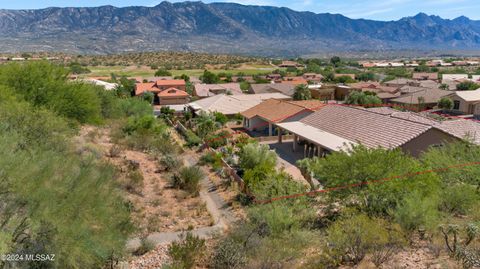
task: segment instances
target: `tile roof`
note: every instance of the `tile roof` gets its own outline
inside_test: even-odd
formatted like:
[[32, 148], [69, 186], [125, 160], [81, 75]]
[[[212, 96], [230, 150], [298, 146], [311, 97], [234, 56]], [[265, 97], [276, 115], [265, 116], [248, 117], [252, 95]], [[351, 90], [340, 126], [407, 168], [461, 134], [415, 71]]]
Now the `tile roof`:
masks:
[[213, 96], [220, 93], [225, 93], [230, 92], [232, 95], [243, 94], [239, 83], [227, 83], [223, 84], [195, 84], [195, 94], [200, 97], [204, 97]]
[[295, 85], [291, 84], [279, 83], [274, 84], [272, 83], [269, 83], [265, 84], [251, 84], [251, 89], [255, 94], [270, 93], [275, 93], [275, 92], [284, 94], [290, 96], [294, 95], [295, 89]]
[[424, 98], [423, 102], [427, 104], [436, 103], [443, 97], [448, 95], [452, 93], [453, 92], [437, 89], [424, 88], [423, 90], [411, 93], [391, 100], [391, 101], [396, 103], [411, 104], [419, 104], [419, 98], [422, 97]]
[[280, 93], [267, 93], [263, 94], [253, 94], [233, 95], [229, 95], [221, 94], [206, 98], [190, 103], [190, 106], [195, 109], [212, 112], [220, 112], [227, 115], [232, 115], [243, 112], [261, 103], [262, 101], [274, 98], [275, 99], [290, 99], [291, 97], [285, 95]]
[[471, 102], [480, 101], [480, 89], [476, 89], [478, 90], [468, 91], [456, 91], [455, 94], [466, 101]]
[[326, 105], [321, 101], [316, 100], [300, 101], [289, 101], [273, 99], [269, 99], [241, 113], [244, 117], [248, 118], [252, 118], [258, 116], [272, 122], [280, 122], [286, 119], [305, 111], [315, 111]]
[[438, 79], [438, 73], [413, 73], [412, 77], [413, 79], [424, 80], [434, 80]]
[[164, 90], [157, 94], [160, 97], [187, 97], [190, 95], [186, 92], [175, 88], [169, 88], [165, 90]]
[[143, 93], [148, 91], [155, 92], [160, 92], [160, 90], [159, 89], [154, 87], [155, 83], [153, 82], [150, 82], [146, 83], [137, 83], [135, 87], [135, 95], [139, 95]]
[[155, 81], [156, 85], [161, 86], [185, 86], [186, 84], [185, 80], [165, 79], [160, 79]]
[[430, 117], [428, 117], [429, 113], [402, 112], [386, 107], [382, 107], [378, 108], [370, 108], [367, 110], [372, 111], [386, 115], [390, 115], [392, 117], [402, 119], [419, 123], [429, 125], [460, 139], [464, 139], [467, 138], [473, 140], [471, 141], [477, 144], [480, 144], [480, 122], [472, 120], [464, 119], [446, 120], [440, 121]]
[[407, 120], [392, 117], [360, 108], [334, 105], [329, 105], [302, 119], [301, 122], [324, 131], [355, 142], [360, 143], [370, 148], [381, 147], [390, 149], [398, 147], [417, 137], [432, 128], [431, 126]]

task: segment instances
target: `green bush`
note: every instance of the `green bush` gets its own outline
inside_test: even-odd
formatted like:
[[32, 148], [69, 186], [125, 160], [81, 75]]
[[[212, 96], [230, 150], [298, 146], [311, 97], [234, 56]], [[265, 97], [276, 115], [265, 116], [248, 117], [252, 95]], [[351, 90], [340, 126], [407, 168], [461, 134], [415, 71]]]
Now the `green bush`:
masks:
[[399, 223], [402, 228], [408, 231], [413, 231], [420, 228], [426, 228], [430, 230], [434, 229], [437, 222], [439, 218], [438, 205], [438, 198], [430, 196], [424, 196], [416, 191], [411, 194], [407, 195], [399, 205], [397, 209], [393, 213], [394, 217], [397, 223]]
[[201, 138], [199, 137], [194, 133], [190, 130], [187, 130], [184, 135], [185, 136], [186, 144], [187, 147], [192, 147], [200, 145], [202, 142]]
[[228, 138], [232, 136], [231, 135], [228, 131], [221, 131], [220, 133], [207, 135], [205, 139], [206, 143], [212, 148], [216, 149], [224, 146], [227, 145], [228, 141]]
[[205, 240], [198, 237], [189, 233], [187, 233], [183, 240], [179, 242], [177, 241], [173, 242], [168, 248], [168, 252], [173, 261], [172, 267], [174, 268], [190, 269], [195, 266], [196, 260], [204, 254], [205, 248]]
[[254, 143], [244, 145], [239, 153], [239, 157], [240, 167], [244, 169], [252, 169], [258, 166], [263, 166], [271, 168], [275, 168], [277, 161], [277, 156], [275, 152], [271, 150], [268, 145], [262, 145]]
[[[315, 158], [309, 166], [315, 178], [327, 188], [356, 184], [382, 179], [387, 179], [378, 184], [361, 184], [357, 187], [353, 188], [348, 188], [328, 193], [328, 197], [332, 199], [342, 199], [344, 202], [347, 197], [356, 199], [359, 203], [360, 207], [371, 215], [381, 215], [385, 216], [389, 215], [390, 210], [395, 209], [400, 201], [408, 194], [414, 191], [419, 191], [424, 196], [429, 196], [433, 194], [437, 194], [439, 190], [439, 177], [435, 174], [431, 173], [415, 174], [420, 171], [424, 171], [429, 169], [417, 160], [399, 150], [369, 149], [363, 146], [358, 146], [353, 148], [350, 152], [336, 152], [329, 155], [325, 158]], [[412, 176], [404, 176], [408, 174]]]
[[207, 152], [203, 155], [202, 155], [199, 161], [200, 166], [201, 165], [205, 165], [208, 164], [212, 165], [212, 168], [216, 170], [222, 168], [222, 163], [221, 159], [222, 157], [220, 153], [212, 152]]
[[441, 197], [440, 209], [449, 213], [453, 213], [458, 215], [462, 215], [467, 214], [474, 204], [475, 205], [479, 200], [480, 202], [480, 197], [477, 190], [472, 185], [456, 185], [443, 190]]
[[367, 254], [378, 255], [375, 251], [385, 251], [387, 248], [391, 250], [388, 255], [392, 255], [396, 252], [395, 249], [401, 247], [405, 242], [404, 237], [397, 227], [381, 219], [372, 219], [365, 215], [359, 214], [358, 215], [348, 216], [337, 221], [327, 229], [327, 235], [328, 245], [326, 252], [331, 258], [339, 264], [343, 262], [351, 262], [357, 265]]
[[205, 176], [203, 172], [199, 167], [195, 166], [191, 166], [189, 167], [183, 167], [179, 169], [178, 173], [175, 173], [172, 177], [171, 183], [174, 188], [178, 188], [187, 191], [189, 194], [197, 196], [200, 188], [199, 184], [202, 179]]

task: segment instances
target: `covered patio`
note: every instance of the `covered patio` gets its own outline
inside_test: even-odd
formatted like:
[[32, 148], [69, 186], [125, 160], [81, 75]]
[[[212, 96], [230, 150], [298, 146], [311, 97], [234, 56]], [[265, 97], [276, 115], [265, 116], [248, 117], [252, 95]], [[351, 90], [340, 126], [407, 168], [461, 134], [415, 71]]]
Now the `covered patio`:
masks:
[[[316, 128], [301, 122], [295, 121], [297, 122], [286, 122], [277, 124], [278, 128], [279, 128], [293, 134], [292, 151], [297, 154], [303, 152], [303, 158], [320, 157], [325, 157], [328, 153], [336, 151], [348, 151], [352, 146], [358, 144], [354, 142]], [[279, 144], [283, 143], [283, 132], [278, 132], [278, 142]]]

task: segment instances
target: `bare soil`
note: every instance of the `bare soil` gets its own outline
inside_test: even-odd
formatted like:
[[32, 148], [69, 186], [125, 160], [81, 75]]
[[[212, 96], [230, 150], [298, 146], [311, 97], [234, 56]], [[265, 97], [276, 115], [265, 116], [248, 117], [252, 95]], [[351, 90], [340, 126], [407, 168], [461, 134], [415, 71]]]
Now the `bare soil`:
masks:
[[139, 190], [133, 191], [125, 191], [125, 198], [132, 203], [133, 207], [132, 219], [137, 229], [139, 237], [154, 232], [169, 232], [187, 230], [212, 225], [213, 221], [207, 210], [204, 202], [198, 197], [191, 197], [182, 190], [172, 189], [169, 185], [170, 174], [158, 170], [159, 166], [154, 158], [146, 153], [132, 150], [124, 149], [116, 157], [109, 157], [109, 151], [114, 145], [110, 140], [108, 128], [100, 128], [88, 126], [82, 128], [78, 141], [94, 145], [97, 149], [101, 151], [104, 159], [117, 167], [120, 172], [118, 177], [119, 182], [125, 181], [128, 173], [131, 169], [128, 165], [133, 162], [138, 164], [138, 170], [143, 176], [143, 185]]

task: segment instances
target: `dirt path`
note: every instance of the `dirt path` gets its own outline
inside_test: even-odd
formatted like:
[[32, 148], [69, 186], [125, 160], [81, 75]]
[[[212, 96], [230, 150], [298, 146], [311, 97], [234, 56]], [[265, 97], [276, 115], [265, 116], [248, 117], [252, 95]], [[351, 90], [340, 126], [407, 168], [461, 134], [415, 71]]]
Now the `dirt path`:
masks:
[[[236, 219], [225, 201], [219, 194], [215, 186], [207, 176], [201, 182], [200, 198], [206, 203], [207, 209], [214, 221], [214, 225], [212, 226], [201, 227], [189, 230], [193, 234], [201, 238], [208, 238], [216, 234], [221, 233], [228, 229], [229, 225], [236, 221]], [[156, 245], [168, 243], [178, 240], [185, 231], [152, 233], [145, 237], [147, 240]], [[198, 158], [196, 154], [192, 152], [187, 152], [183, 157], [184, 162], [189, 165], [196, 165], [198, 162]], [[130, 240], [127, 244], [127, 249], [135, 249], [139, 247], [141, 243], [141, 239], [137, 237]]]

